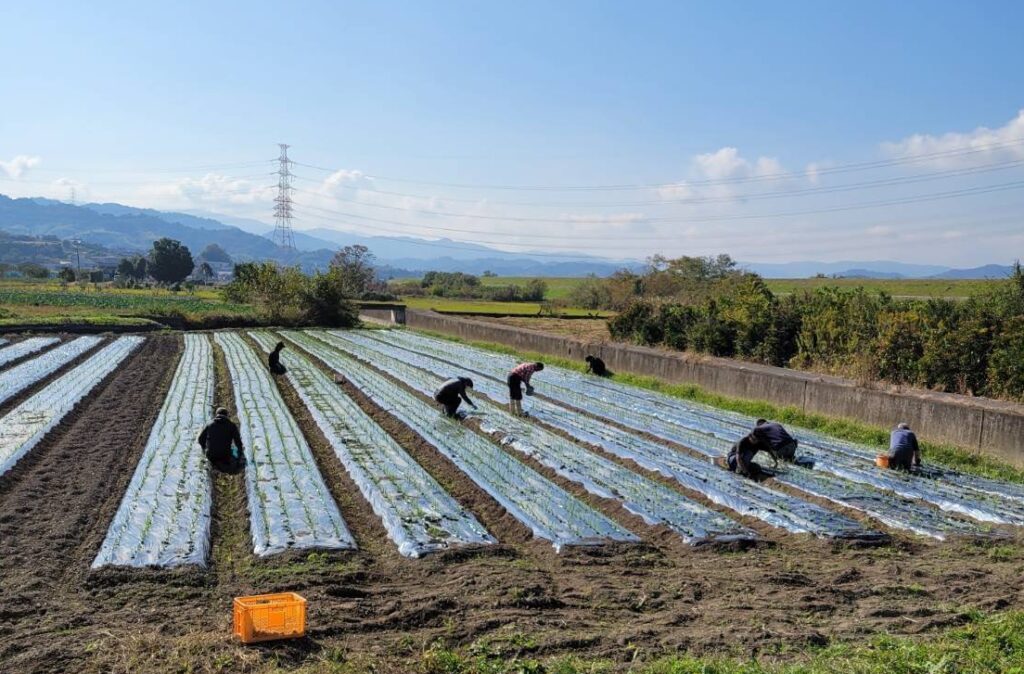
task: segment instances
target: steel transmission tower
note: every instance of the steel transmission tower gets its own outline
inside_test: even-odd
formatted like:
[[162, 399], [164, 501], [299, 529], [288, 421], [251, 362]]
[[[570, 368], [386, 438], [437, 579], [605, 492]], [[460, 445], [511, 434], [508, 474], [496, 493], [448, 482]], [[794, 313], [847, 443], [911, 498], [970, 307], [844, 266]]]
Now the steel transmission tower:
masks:
[[293, 188], [291, 183], [292, 175], [290, 171], [291, 160], [287, 157], [288, 144], [279, 144], [280, 150], [278, 176], [279, 174], [278, 194], [275, 198], [274, 214], [275, 220], [275, 228], [272, 240], [279, 245], [291, 251], [296, 251], [291, 223], [293, 218], [291, 192]]

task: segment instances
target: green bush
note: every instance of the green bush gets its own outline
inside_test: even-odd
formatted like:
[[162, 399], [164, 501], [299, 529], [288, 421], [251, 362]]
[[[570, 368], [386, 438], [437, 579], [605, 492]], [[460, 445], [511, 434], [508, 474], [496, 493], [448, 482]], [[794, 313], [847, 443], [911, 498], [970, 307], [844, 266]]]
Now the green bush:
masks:
[[[875, 379], [965, 394], [1024, 399], [1024, 273], [1018, 265], [1009, 279], [988, 293], [960, 302], [949, 300], [895, 300], [886, 294], [874, 295], [861, 288], [850, 290], [829, 287], [780, 299], [773, 295], [759, 276], [734, 273], [705, 281], [700, 293], [690, 286], [689, 300], [633, 299], [609, 323], [611, 337], [647, 345], [663, 345], [677, 349], [689, 349], [718, 356], [733, 356], [774, 365], [812, 368], [854, 377], [863, 381]], [[623, 276], [605, 282], [609, 292], [647, 278]], [[659, 287], [666, 285], [668, 270], [657, 271]]]

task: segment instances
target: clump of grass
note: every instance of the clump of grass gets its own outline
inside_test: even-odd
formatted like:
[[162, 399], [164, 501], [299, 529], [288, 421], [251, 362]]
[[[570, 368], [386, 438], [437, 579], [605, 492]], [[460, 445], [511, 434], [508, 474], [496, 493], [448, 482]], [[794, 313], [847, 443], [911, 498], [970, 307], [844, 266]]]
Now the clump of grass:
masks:
[[[820, 432], [841, 439], [877, 448], [880, 452], [887, 449], [890, 430], [860, 422], [805, 412], [795, 407], [774, 405], [768, 402], [733, 398], [709, 392], [694, 384], [672, 384], [651, 376], [617, 372], [612, 379], [618, 382], [754, 417], [762, 417]], [[924, 461], [955, 469], [967, 473], [1024, 484], [1024, 471], [993, 458], [951, 445], [926, 442], [920, 442]], [[516, 357], [526, 361], [540, 361], [581, 372], [587, 370], [584, 363], [536, 352], [521, 351], [505, 345], [489, 342], [465, 340], [438, 332], [421, 330], [424, 334], [451, 341]]]

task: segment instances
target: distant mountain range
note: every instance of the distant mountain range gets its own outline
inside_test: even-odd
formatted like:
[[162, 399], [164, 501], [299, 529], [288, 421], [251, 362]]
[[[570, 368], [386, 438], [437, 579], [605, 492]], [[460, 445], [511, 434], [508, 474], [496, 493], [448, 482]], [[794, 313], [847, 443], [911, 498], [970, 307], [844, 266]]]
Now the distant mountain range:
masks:
[[[364, 244], [374, 253], [384, 276], [416, 276], [430, 270], [455, 271], [478, 274], [488, 271], [505, 276], [605, 276], [623, 268], [640, 270], [644, 263], [634, 260], [612, 260], [598, 257], [534, 252], [511, 253], [480, 245], [444, 239], [362, 235], [323, 228], [294, 231], [297, 252], [275, 245], [271, 239], [273, 227], [261, 221], [201, 211], [170, 212], [111, 203], [75, 205], [43, 198], [10, 198], [0, 194], [0, 230], [16, 235], [47, 236], [62, 240], [76, 239], [125, 255], [149, 250], [154, 240], [165, 236], [182, 242], [197, 254], [210, 243], [217, 243], [237, 261], [272, 260], [285, 264], [298, 264], [308, 271], [327, 267], [336, 250], [347, 245]], [[890, 261], [861, 261], [813, 262], [741, 263], [742, 267], [768, 278], [804, 278], [818, 275], [864, 278], [998, 278], [1008, 275], [1012, 267], [992, 264], [970, 269], [953, 269], [947, 266], [910, 264]]]
[[850, 278], [899, 279], [969, 279], [1002, 278], [1008, 276], [1012, 270], [1012, 266], [992, 264], [968, 269], [956, 269], [946, 266], [913, 264], [890, 261], [848, 261], [830, 262], [802, 261], [785, 263], [739, 263], [742, 267], [759, 274], [766, 278], [807, 278], [822, 274], [831, 277]]
[[429, 240], [406, 237], [367, 236], [327, 229], [294, 230], [297, 253], [273, 244], [271, 238], [273, 227], [259, 221], [202, 212], [182, 213], [132, 207], [114, 203], [74, 205], [43, 198], [10, 198], [0, 194], [0, 230], [13, 234], [54, 237], [65, 240], [76, 239], [126, 254], [149, 250], [154, 240], [163, 237], [179, 240], [197, 254], [210, 243], [217, 243], [237, 261], [272, 260], [285, 264], [298, 264], [307, 270], [326, 268], [337, 249], [347, 245], [363, 244], [374, 253], [383, 271], [394, 276], [414, 276], [430, 270], [481, 272], [486, 271], [507, 275], [564, 276], [607, 275], [625, 266], [639, 266], [638, 262], [545, 253], [510, 253], [483, 246], [444, 239]]

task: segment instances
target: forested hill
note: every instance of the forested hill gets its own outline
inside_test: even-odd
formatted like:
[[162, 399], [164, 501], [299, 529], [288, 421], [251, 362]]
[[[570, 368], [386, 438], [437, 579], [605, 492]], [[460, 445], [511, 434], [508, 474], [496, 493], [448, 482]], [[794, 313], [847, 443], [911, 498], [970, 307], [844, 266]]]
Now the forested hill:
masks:
[[193, 227], [158, 216], [159, 211], [145, 211], [130, 209], [124, 214], [98, 211], [88, 207], [72, 205], [49, 200], [15, 199], [0, 195], [0, 229], [9, 233], [36, 236], [52, 236], [62, 239], [76, 239], [120, 251], [148, 251], [156, 239], [167, 237], [180, 241], [192, 251], [200, 251], [211, 243], [216, 243], [226, 250], [236, 261], [272, 259], [287, 264], [300, 264], [305, 268], [326, 267], [334, 252], [328, 249], [290, 253], [266, 238], [226, 225], [218, 229]]

